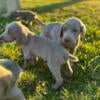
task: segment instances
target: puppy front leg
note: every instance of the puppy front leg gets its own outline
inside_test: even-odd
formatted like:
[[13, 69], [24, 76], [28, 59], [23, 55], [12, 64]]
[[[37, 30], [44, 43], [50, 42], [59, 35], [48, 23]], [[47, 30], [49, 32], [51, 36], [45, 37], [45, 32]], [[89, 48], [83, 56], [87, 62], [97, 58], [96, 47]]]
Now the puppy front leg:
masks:
[[35, 64], [37, 60], [35, 55], [32, 55], [30, 59], [29, 60], [28, 64], [31, 65]]
[[25, 49], [23, 49], [24, 59], [24, 63], [23, 67], [24, 69], [28, 67], [29, 66], [28, 63], [31, 58], [32, 55], [31, 54], [29, 50]]
[[24, 63], [23, 67], [25, 70], [28, 66], [28, 63], [29, 59], [24, 59]]
[[26, 68], [30, 65], [35, 64], [36, 60], [36, 56], [30, 52], [27, 48], [23, 48], [24, 59], [24, 63], [23, 68]]
[[23, 67], [24, 69], [31, 65], [34, 65], [36, 62], [36, 56], [34, 55], [31, 56], [33, 57], [27, 58], [24, 59], [24, 63]]

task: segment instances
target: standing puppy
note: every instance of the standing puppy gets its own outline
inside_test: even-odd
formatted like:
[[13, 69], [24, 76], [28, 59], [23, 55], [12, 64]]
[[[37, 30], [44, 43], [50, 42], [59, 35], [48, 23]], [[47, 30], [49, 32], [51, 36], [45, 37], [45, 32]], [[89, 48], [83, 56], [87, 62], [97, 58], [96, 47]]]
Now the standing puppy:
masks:
[[71, 54], [74, 54], [81, 38], [85, 38], [84, 37], [86, 33], [86, 28], [82, 21], [80, 19], [73, 17], [71, 18], [69, 18], [64, 24], [60, 23], [52, 23], [45, 26], [41, 34], [42, 37], [45, 37], [55, 41], [56, 42], [61, 44], [67, 49], [68, 49]]
[[25, 68], [27, 65], [27, 60], [31, 58], [32, 54], [36, 55], [36, 56], [40, 57], [46, 61], [47, 61], [47, 66], [48, 64], [49, 69], [54, 77], [56, 82], [52, 86], [53, 89], [57, 89], [62, 85], [63, 79], [61, 75], [60, 70], [61, 66], [66, 63], [67, 64], [69, 69], [72, 74], [73, 72], [72, 68], [71, 70], [70, 61], [69, 63], [70, 59], [72, 61], [76, 61], [78, 60], [77, 57], [74, 56], [68, 53], [61, 45], [57, 43], [52, 41], [52, 40], [45, 38], [36, 35], [32, 32], [26, 27], [19, 22], [15, 21], [15, 22], [10, 23], [6, 28], [4, 32], [0, 37], [0, 39], [6, 42], [11, 42], [15, 40], [17, 44], [22, 46], [23, 53], [24, 55], [24, 60], [25, 58], [24, 62]]
[[25, 100], [24, 96], [20, 89], [16, 86], [16, 82], [18, 79], [20, 72], [20, 67], [14, 62], [10, 60], [4, 59], [0, 59], [0, 100]]

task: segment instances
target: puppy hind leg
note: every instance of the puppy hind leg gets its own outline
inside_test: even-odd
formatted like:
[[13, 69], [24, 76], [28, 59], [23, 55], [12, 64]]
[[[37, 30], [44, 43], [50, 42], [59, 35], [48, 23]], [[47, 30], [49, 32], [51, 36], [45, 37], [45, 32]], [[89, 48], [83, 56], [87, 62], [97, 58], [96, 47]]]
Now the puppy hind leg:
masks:
[[62, 85], [63, 81], [63, 79], [60, 72], [60, 68], [61, 66], [55, 64], [49, 63], [48, 64], [49, 70], [50, 70], [52, 74], [55, 79], [56, 82], [53, 84], [52, 83], [52, 87], [55, 91], [56, 90]]

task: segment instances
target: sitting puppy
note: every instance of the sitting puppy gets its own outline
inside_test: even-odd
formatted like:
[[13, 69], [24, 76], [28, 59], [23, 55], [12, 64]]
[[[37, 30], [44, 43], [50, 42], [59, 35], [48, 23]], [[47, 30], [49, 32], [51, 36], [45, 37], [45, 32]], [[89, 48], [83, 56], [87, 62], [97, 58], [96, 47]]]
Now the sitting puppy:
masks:
[[45, 24], [37, 18], [37, 14], [29, 10], [18, 10], [14, 12], [10, 15], [16, 18], [16, 20], [24, 20], [25, 22], [26, 27], [27, 26], [34, 20], [42, 26], [43, 26], [44, 28]]
[[62, 85], [63, 79], [61, 76], [60, 69], [62, 65], [62, 64], [66, 63], [67, 64], [69, 69], [72, 74], [73, 72], [72, 68], [71, 70], [70, 61], [69, 63], [70, 60], [75, 62], [78, 61], [77, 57], [74, 56], [68, 53], [60, 44], [56, 43], [49, 39], [41, 37], [36, 35], [32, 32], [26, 27], [19, 22], [15, 21], [9, 24], [8, 25], [5, 30], [0, 37], [0, 39], [6, 42], [11, 42], [15, 40], [17, 44], [22, 46], [22, 48], [24, 56], [25, 62], [24, 60], [25, 65], [28, 58], [29, 60], [32, 55], [33, 54], [39, 57], [40, 57], [46, 61], [47, 61], [47, 66], [48, 64], [49, 69], [54, 77], [56, 81], [55, 84], [52, 85], [52, 88], [56, 90], [57, 89]]
[[80, 19], [73, 17], [71, 18], [69, 18], [64, 24], [55, 22], [56, 23], [53, 23], [46, 25], [40, 35], [43, 37], [46, 37], [50, 39], [55, 41], [56, 42], [61, 44], [67, 49], [68, 49], [71, 54], [74, 54], [77, 48], [80, 41], [80, 38], [84, 38], [84, 37], [86, 33], [86, 28], [82, 21]]
[[20, 67], [14, 62], [10, 60], [4, 59], [0, 59], [0, 100], [25, 100], [24, 96], [20, 89], [16, 86], [16, 82], [19, 76], [20, 72]]

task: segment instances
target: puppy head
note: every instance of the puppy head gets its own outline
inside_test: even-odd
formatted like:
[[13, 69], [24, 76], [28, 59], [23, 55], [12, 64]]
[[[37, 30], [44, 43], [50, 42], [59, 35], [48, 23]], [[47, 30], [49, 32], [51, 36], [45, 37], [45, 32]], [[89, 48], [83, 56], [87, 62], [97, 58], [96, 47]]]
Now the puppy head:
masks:
[[11, 23], [6, 26], [5, 30], [0, 37], [0, 39], [6, 42], [11, 42], [15, 40], [17, 44], [23, 44], [27, 43], [28, 39], [28, 35], [29, 31], [28, 28], [27, 28], [19, 22], [17, 21], [15, 21]]
[[76, 43], [76, 40], [80, 37], [84, 38], [83, 37], [85, 36], [86, 32], [86, 28], [82, 21], [80, 19], [73, 17], [74, 18], [70, 18], [67, 20], [68, 21], [64, 23], [62, 27], [60, 37], [62, 38], [62, 42], [65, 44], [74, 43], [72, 44]]

